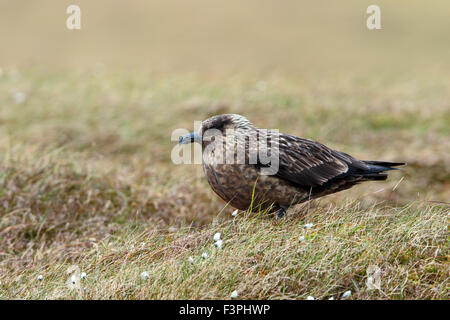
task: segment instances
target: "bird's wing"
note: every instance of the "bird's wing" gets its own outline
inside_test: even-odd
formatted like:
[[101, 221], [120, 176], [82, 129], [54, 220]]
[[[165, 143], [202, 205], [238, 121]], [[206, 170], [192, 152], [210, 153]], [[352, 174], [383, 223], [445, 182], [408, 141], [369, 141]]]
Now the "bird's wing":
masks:
[[333, 179], [337, 177], [342, 177], [354, 172], [359, 169], [365, 170], [365, 164], [347, 154], [333, 150], [320, 143], [306, 139], [284, 134], [280, 134], [278, 139], [279, 151], [279, 168], [277, 176], [294, 184], [300, 187], [308, 189], [321, 186]]

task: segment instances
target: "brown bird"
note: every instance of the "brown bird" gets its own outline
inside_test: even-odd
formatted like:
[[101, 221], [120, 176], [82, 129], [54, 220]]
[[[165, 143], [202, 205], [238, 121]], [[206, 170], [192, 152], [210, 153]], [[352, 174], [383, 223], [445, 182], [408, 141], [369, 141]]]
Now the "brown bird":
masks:
[[399, 162], [372, 161], [358, 160], [345, 153], [333, 150], [318, 142], [270, 130], [256, 128], [245, 117], [235, 114], [224, 114], [205, 119], [198, 131], [180, 137], [179, 144], [186, 144], [196, 142], [202, 144], [203, 169], [209, 184], [217, 195], [237, 209], [255, 211], [268, 209], [272, 211], [277, 210], [279, 218], [283, 216], [289, 206], [348, 189], [362, 181], [387, 180], [387, 171], [404, 164]]

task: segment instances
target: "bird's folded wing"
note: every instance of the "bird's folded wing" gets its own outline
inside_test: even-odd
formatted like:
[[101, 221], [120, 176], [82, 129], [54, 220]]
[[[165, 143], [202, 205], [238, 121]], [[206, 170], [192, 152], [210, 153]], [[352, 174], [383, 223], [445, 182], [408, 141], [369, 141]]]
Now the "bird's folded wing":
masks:
[[349, 166], [359, 161], [346, 154], [331, 149], [320, 143], [290, 135], [280, 134], [278, 139], [279, 149], [279, 168], [277, 176], [294, 184], [300, 187], [307, 188], [312, 188], [320, 186], [339, 176], [345, 175], [349, 170]]

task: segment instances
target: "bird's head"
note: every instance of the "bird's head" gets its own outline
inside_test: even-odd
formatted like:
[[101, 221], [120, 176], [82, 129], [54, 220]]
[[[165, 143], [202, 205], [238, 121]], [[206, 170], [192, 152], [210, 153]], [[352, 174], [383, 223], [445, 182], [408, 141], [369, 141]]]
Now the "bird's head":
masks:
[[227, 130], [232, 130], [239, 131], [246, 130], [252, 127], [252, 125], [248, 119], [243, 116], [236, 114], [224, 114], [220, 115], [214, 116], [203, 121], [201, 126], [197, 132], [193, 132], [186, 135], [180, 137], [179, 144], [188, 144], [194, 142], [201, 143], [203, 139], [209, 135], [214, 135], [218, 134], [225, 135]]

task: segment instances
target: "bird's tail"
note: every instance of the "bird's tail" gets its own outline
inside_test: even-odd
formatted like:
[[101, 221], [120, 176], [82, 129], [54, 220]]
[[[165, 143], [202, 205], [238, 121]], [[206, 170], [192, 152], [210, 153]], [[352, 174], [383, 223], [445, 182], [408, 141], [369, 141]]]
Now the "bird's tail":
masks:
[[377, 161], [363, 161], [365, 164], [372, 165], [376, 166], [383, 167], [387, 170], [395, 170], [398, 168], [391, 168], [394, 167], [399, 166], [406, 165], [406, 163], [399, 162], [395, 162]]
[[363, 174], [364, 178], [368, 180], [386, 180], [388, 175], [384, 172], [386, 171], [393, 170], [397, 170], [399, 169], [394, 167], [399, 166], [405, 165], [405, 163], [397, 162], [375, 161], [363, 161], [368, 167], [368, 168]]

